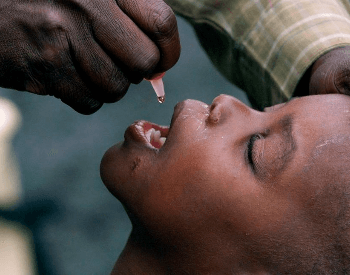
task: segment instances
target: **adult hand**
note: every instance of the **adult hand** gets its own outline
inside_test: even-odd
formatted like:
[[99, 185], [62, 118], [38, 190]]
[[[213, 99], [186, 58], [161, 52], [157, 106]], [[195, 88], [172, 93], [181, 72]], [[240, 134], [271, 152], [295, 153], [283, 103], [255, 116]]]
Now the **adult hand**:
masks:
[[172, 10], [161, 0], [39, 0], [35, 1], [23, 0], [1, 0], [0, 8], [0, 86], [19, 90], [23, 90], [42, 95], [52, 95], [60, 99], [81, 114], [91, 114], [98, 110], [103, 103], [116, 102], [124, 96], [131, 82], [137, 84], [145, 77], [149, 78], [157, 73], [166, 71], [177, 62], [180, 52], [180, 46], [176, 20]]
[[350, 95], [350, 46], [335, 48], [319, 58], [310, 68], [303, 78], [296, 91], [296, 95], [302, 95], [333, 94], [345, 94]]

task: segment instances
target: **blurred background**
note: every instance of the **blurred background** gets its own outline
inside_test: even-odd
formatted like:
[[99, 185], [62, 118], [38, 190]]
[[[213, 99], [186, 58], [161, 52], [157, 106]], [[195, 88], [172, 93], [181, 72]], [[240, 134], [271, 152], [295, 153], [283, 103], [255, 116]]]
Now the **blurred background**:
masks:
[[[99, 176], [100, 161], [105, 151], [114, 144], [122, 140], [125, 129], [134, 121], [140, 119], [149, 120], [158, 124], [169, 125], [175, 104], [180, 101], [190, 98], [200, 100], [210, 104], [214, 98], [221, 93], [230, 94], [248, 104], [248, 101], [244, 93], [228, 82], [217, 72], [200, 46], [190, 25], [178, 16], [178, 22], [182, 48], [182, 53], [179, 61], [164, 77], [166, 100], [164, 104], [159, 104], [149, 82], [144, 81], [138, 85], [132, 85], [124, 98], [115, 104], [106, 104], [95, 114], [88, 116], [80, 115], [53, 97], [44, 97], [0, 88], [0, 98], [11, 107], [9, 111], [12, 115], [0, 112], [0, 126], [11, 120], [15, 125], [10, 126], [9, 134], [0, 145], [7, 152], [0, 163], [0, 173], [3, 169], [0, 183], [0, 213], [0, 275], [35, 274], [48, 275], [109, 274], [124, 246], [131, 230], [131, 224], [120, 203], [105, 188]], [[5, 179], [4, 173], [9, 174]]]

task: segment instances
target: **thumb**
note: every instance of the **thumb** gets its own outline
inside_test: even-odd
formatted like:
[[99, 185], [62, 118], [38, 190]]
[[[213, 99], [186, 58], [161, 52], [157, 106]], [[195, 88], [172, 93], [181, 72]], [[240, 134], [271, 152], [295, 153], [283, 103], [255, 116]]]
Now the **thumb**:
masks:
[[331, 64], [328, 62], [323, 64], [316, 69], [311, 74], [309, 85], [309, 94], [311, 95], [326, 94], [339, 93], [339, 92], [335, 84], [334, 80], [337, 69], [337, 65], [335, 63]]
[[350, 95], [350, 47], [344, 47], [342, 48], [338, 48], [331, 51], [318, 59], [315, 63], [312, 68], [310, 80], [309, 85], [309, 90], [310, 94], [345, 94]]
[[338, 66], [337, 70], [334, 75], [334, 84], [337, 90], [340, 94], [343, 94], [350, 95], [350, 61], [348, 60], [343, 60], [343, 62]]

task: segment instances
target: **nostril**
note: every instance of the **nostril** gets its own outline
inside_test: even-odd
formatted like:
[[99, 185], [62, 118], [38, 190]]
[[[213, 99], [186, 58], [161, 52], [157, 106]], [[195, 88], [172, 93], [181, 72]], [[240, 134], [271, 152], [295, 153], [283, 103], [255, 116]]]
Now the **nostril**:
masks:
[[216, 112], [212, 114], [211, 114], [208, 119], [208, 122], [213, 124], [217, 124], [219, 122], [221, 114], [221, 112]]
[[243, 114], [247, 114], [248, 111], [249, 113], [249, 108], [240, 101], [235, 98], [231, 96], [225, 95], [218, 95], [213, 101], [209, 109], [210, 110], [209, 115], [207, 120], [208, 124], [209, 125], [220, 124], [224, 123], [224, 121], [234, 113], [238, 112]]
[[217, 124], [219, 121], [221, 116], [220, 105], [220, 104], [216, 102], [212, 102], [214, 103], [210, 106], [210, 112], [208, 118], [207, 117], [207, 122], [210, 124]]

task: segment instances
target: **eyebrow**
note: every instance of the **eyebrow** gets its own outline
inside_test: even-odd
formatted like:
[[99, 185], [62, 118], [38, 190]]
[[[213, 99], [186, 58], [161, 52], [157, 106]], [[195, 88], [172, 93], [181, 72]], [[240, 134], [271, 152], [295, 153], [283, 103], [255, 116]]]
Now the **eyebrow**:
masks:
[[[285, 102], [280, 103], [272, 106], [267, 107], [262, 110], [265, 112], [270, 112], [275, 111], [290, 104], [293, 101], [297, 99], [298, 99], [298, 97], [294, 97], [289, 100]], [[279, 106], [276, 108], [274, 107]]]
[[280, 173], [288, 167], [288, 165], [291, 161], [297, 148], [297, 147], [293, 133], [293, 129], [294, 121], [293, 116], [289, 114], [285, 116], [277, 122], [282, 128], [282, 137], [284, 146], [281, 157], [280, 156], [281, 163], [279, 168], [278, 171]]

